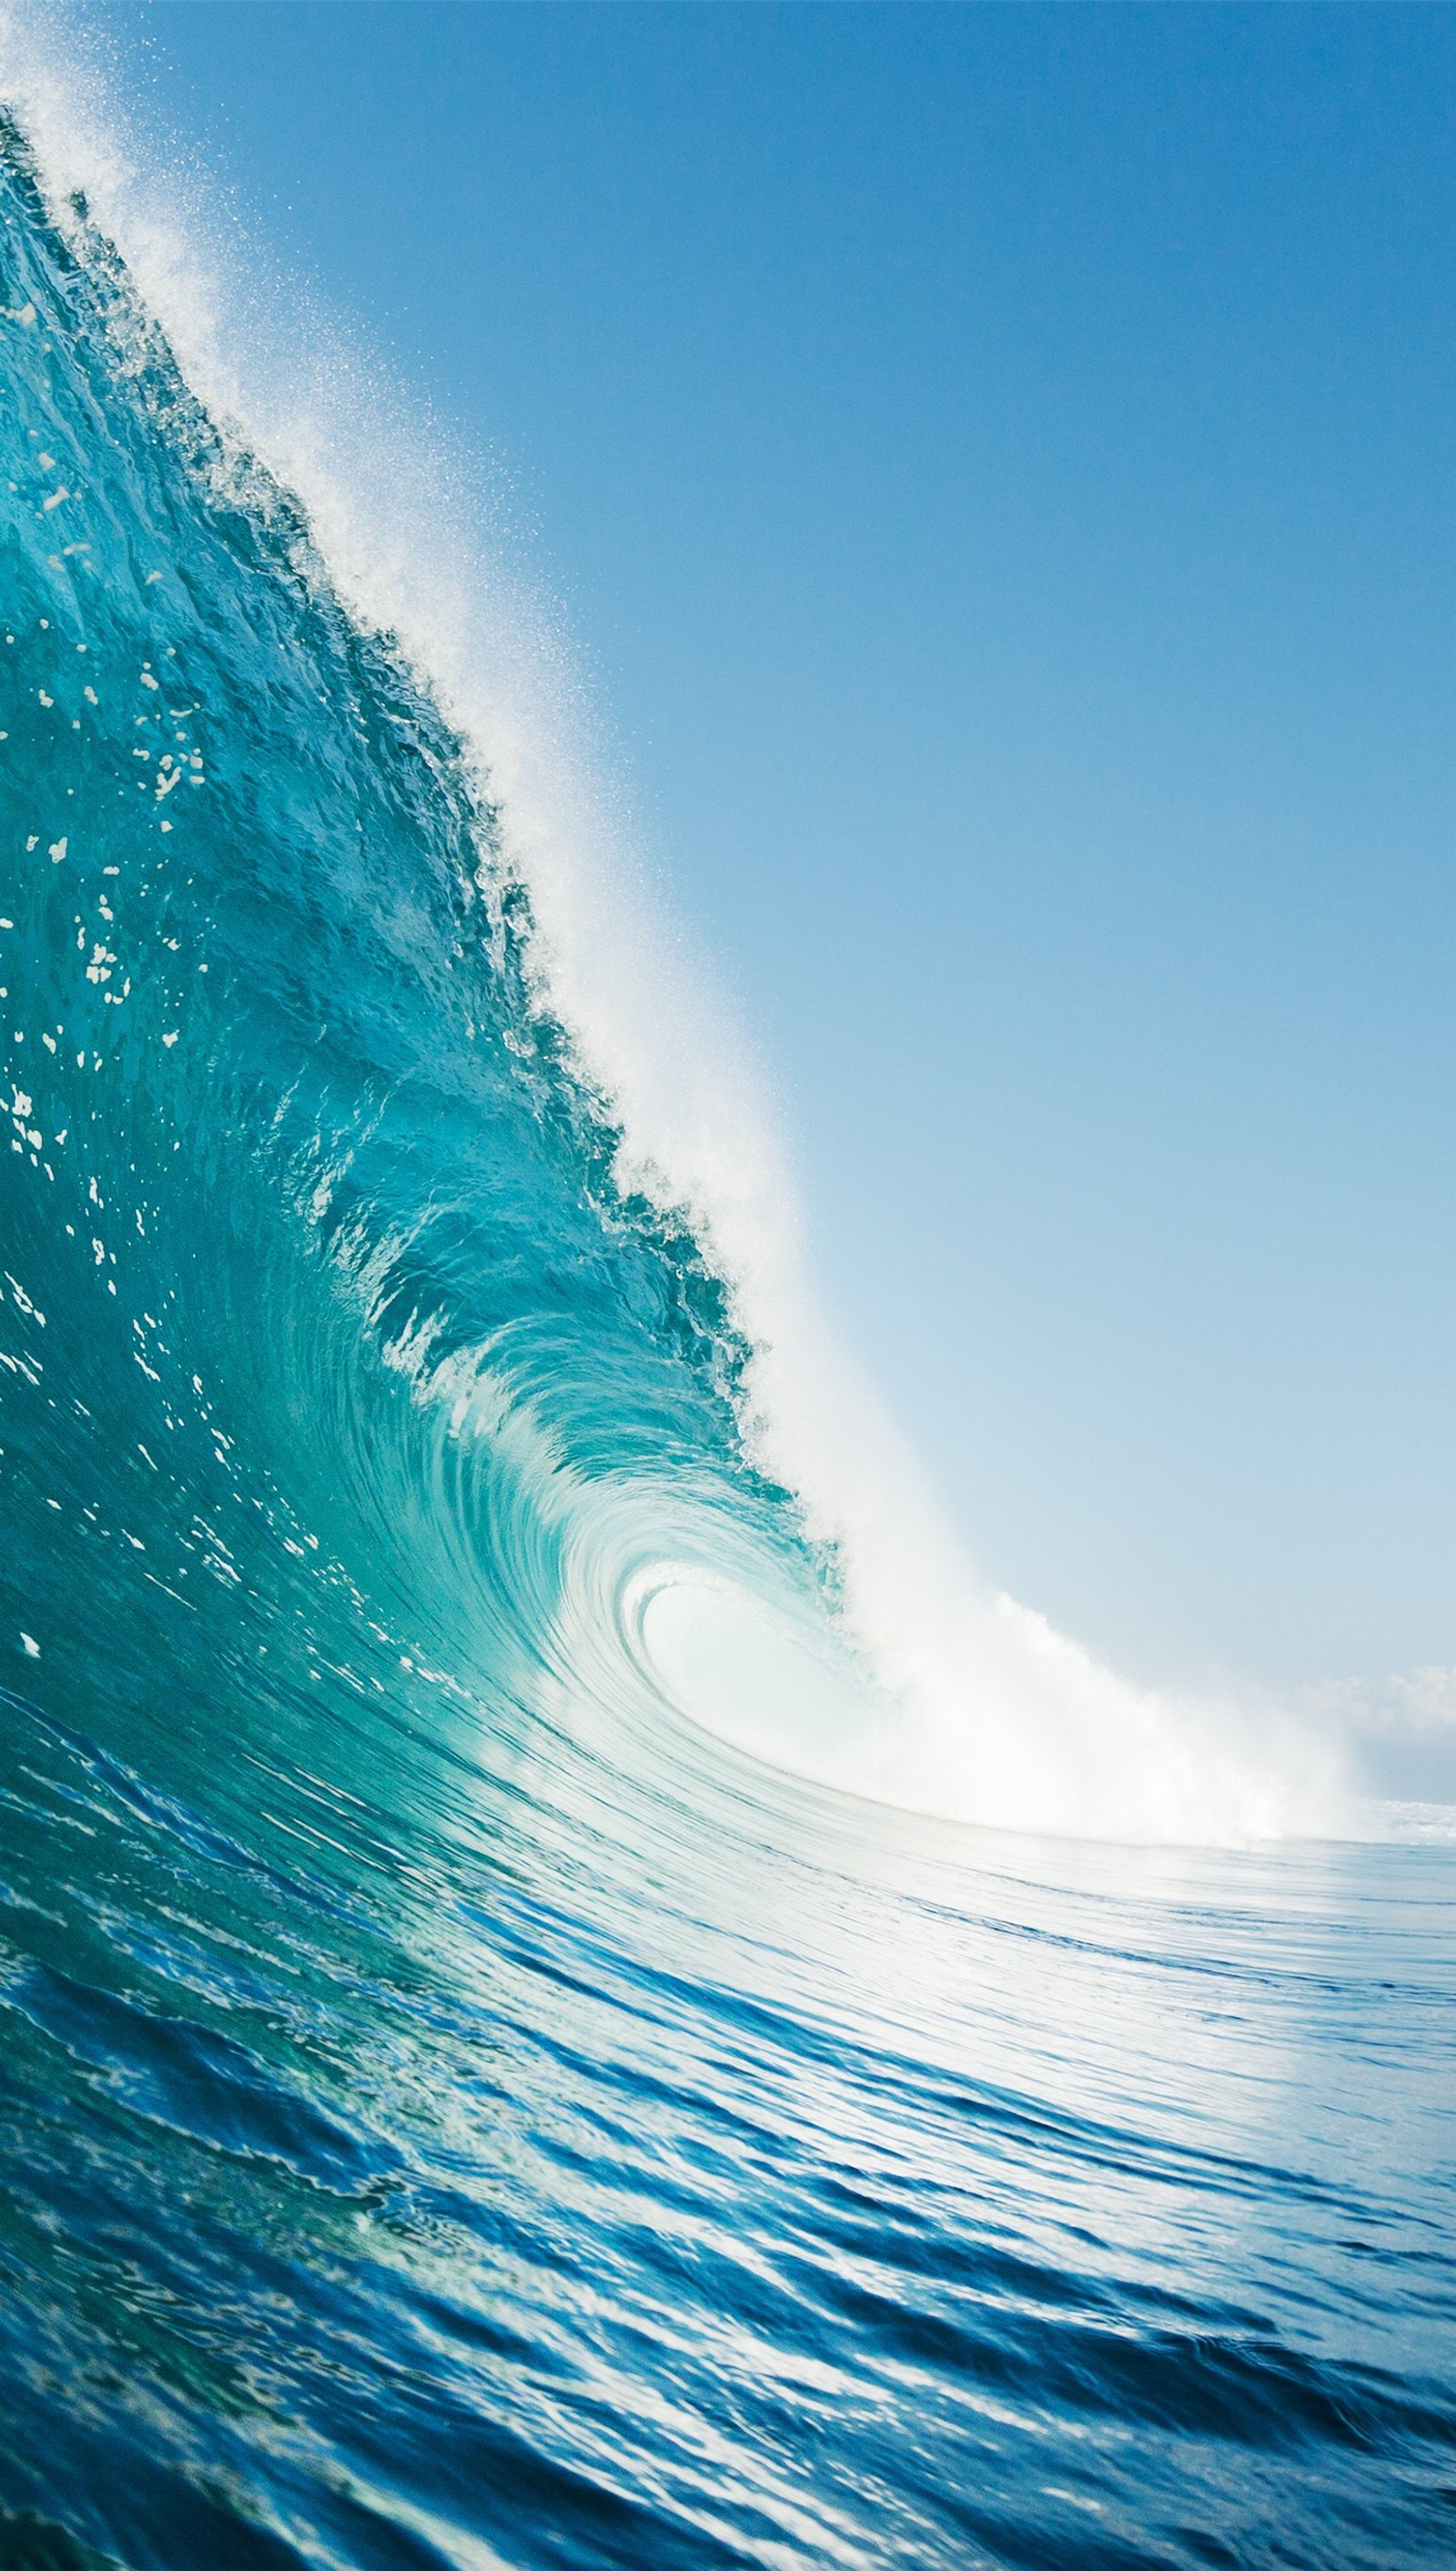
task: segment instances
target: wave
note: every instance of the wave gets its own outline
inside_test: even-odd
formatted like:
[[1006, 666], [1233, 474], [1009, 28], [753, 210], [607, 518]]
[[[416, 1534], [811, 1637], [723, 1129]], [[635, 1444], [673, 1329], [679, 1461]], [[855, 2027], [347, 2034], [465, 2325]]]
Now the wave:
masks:
[[893, 1435], [813, 1318], [780, 1155], [642, 904], [590, 860], [599, 825], [558, 663], [480, 566], [445, 578], [427, 466], [384, 441], [371, 465], [227, 385], [179, 250], [76, 97], [10, 30], [0, 83], [25, 114], [0, 130], [0, 366], [5, 381], [0, 654], [0, 1466], [6, 1503], [0, 1566], [0, 2558], [11, 2571], [688, 2565], [1412, 2565], [1434, 2560], [1449, 2524], [1455, 2308], [1440, 2020], [1454, 1976], [1446, 1844], [1230, 1851], [1041, 1842], [950, 1825], [955, 1815], [1196, 1840], [1307, 1817], [1310, 1750], [1256, 1757], [1232, 1720], [1140, 1695], [969, 1575]]
[[[979, 1821], [1140, 1837], [1243, 1838], [1347, 1817], [1335, 1740], [1266, 1705], [1183, 1701], [1127, 1683], [980, 1578], [952, 1534], [912, 1455], [824, 1319], [807, 1278], [789, 1173], [750, 1062], [693, 962], [655, 916], [599, 772], [565, 647], [418, 421], [384, 395], [298, 298], [230, 330], [221, 315], [239, 308], [197, 256], [198, 204], [184, 222], [160, 212], [158, 187], [97, 112], [85, 113], [85, 67], [53, 70], [54, 36], [38, 48], [14, 15], [5, 25], [7, 81], [41, 147], [50, 219], [80, 274], [95, 278], [111, 254], [72, 200], [97, 208], [145, 291], [138, 302], [119, 267], [105, 289], [152, 366], [199, 404], [179, 473], [228, 481], [237, 507], [270, 526], [290, 575], [383, 654], [391, 688], [414, 700], [458, 808], [440, 827], [472, 843], [454, 862], [511, 889], [512, 1040], [532, 1049], [549, 1023], [556, 1074], [592, 1127], [593, 1186], [698, 1268], [746, 1483], [775, 1488], [819, 1568], [817, 1607], [801, 1584], [775, 1678], [772, 1636], [783, 1634], [782, 1550], [757, 1551], [719, 1504], [706, 1563], [747, 1588], [724, 1625], [719, 1588], [688, 1585], [673, 1620], [703, 1608], [694, 1664], [750, 1633], [743, 1688], [702, 1688], [685, 1713], [714, 1709], [743, 1748], [848, 1791]], [[682, 1527], [658, 1521], [669, 1552], [697, 1562], [706, 1539], [695, 1496]], [[804, 1652], [827, 1664], [804, 1716]], [[428, 1324], [459, 1366], [460, 1333], [436, 1314]], [[160, 625], [139, 619], [136, 648]]]

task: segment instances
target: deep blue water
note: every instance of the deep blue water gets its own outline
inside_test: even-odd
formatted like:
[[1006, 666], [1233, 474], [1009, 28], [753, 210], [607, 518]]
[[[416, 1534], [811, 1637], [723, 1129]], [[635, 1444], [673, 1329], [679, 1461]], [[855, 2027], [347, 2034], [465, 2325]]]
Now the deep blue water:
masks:
[[0, 2562], [8, 2566], [1398, 2566], [1456, 2560], [1456, 1958], [1450, 1845], [1302, 1845], [1234, 1855], [1044, 1845], [875, 1810], [753, 1767], [687, 1721], [644, 1648], [642, 1603], [665, 1564], [699, 1566], [810, 1627], [830, 1576], [738, 1433], [743, 1350], [701, 1243], [614, 1180], [615, 1131], [533, 983], [528, 896], [500, 859], [493, 810], [419, 680], [338, 604], [297, 507], [208, 424], [106, 246], [74, 212], [57, 228], [11, 132], [0, 155], [4, 636], [0, 653], [0, 1029], [10, 1145], [0, 1156]]

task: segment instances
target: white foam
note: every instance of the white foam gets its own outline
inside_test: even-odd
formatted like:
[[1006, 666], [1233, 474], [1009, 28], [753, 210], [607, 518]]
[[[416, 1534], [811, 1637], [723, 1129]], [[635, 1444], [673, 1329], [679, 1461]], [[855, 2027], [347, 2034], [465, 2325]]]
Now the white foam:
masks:
[[1230, 1839], [1328, 1823], [1336, 1778], [1303, 1734], [1255, 1748], [1234, 1707], [1182, 1705], [1129, 1684], [978, 1577], [898, 1432], [826, 1322], [808, 1276], [787, 1157], [751, 1052], [646, 881], [624, 801], [553, 603], [526, 578], [498, 486], [285, 278], [258, 285], [267, 265], [185, 161], [167, 171], [118, 109], [119, 82], [85, 21], [0, 0], [0, 88], [33, 140], [53, 203], [80, 186], [169, 336], [188, 380], [221, 424], [238, 423], [256, 452], [302, 500], [333, 578], [357, 615], [394, 632], [476, 753], [503, 811], [506, 855], [530, 884], [551, 1000], [624, 1121], [630, 1175], [695, 1214], [733, 1285], [739, 1318], [754, 1345], [751, 1436], [765, 1466], [801, 1495], [812, 1532], [842, 1546], [847, 1614], [898, 1710], [875, 1725], [815, 1723], [797, 1759], [828, 1782], [947, 1815], [1041, 1829], [1181, 1840]]

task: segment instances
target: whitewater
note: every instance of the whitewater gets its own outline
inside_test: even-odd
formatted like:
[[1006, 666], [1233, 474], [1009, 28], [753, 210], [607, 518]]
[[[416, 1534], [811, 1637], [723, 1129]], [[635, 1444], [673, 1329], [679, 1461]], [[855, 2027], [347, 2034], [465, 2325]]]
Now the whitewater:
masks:
[[44, 45], [0, 29], [4, 619], [0, 640], [0, 2018], [1, 2561], [18, 2565], [711, 2563], [1418, 2564], [1443, 2558], [1454, 2497], [1450, 1845], [1433, 1820], [1397, 1844], [1342, 1838], [1348, 1793], [1324, 1736], [1271, 1707], [1181, 1703], [1132, 1686], [974, 1576], [892, 1429], [816, 1312], [774, 1126], [708, 991], [653, 918], [592, 772], [565, 658], [415, 444], [356, 402], [323, 338], [306, 394], [245, 376], [205, 261]]

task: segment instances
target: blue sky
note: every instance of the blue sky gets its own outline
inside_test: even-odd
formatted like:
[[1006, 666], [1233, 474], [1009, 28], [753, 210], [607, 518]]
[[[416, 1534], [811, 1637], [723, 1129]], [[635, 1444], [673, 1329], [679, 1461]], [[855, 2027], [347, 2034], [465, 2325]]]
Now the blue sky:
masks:
[[249, 221], [470, 437], [502, 459], [626, 754], [655, 861], [762, 1051], [794, 1141], [827, 1297], [926, 1456], [986, 1569], [1134, 1673], [1303, 1678], [1456, 1661], [1456, 15], [1436, 8], [603, 6], [203, 0], [106, 12], [161, 123], [191, 133]]

